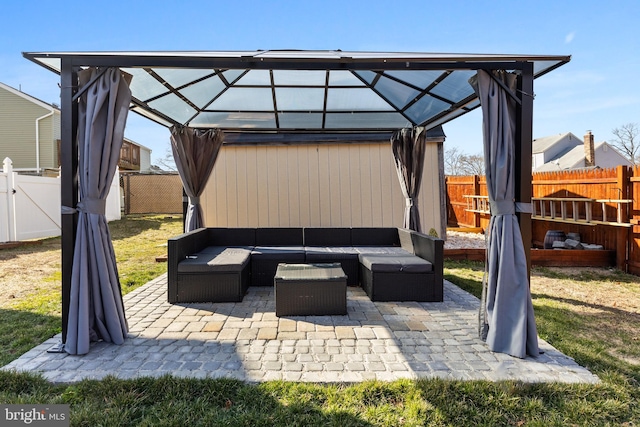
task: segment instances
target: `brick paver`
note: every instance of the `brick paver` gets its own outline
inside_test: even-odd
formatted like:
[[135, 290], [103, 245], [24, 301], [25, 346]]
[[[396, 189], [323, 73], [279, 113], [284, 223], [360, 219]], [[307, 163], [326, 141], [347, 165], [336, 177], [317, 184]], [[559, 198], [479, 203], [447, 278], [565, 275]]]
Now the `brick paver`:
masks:
[[394, 302], [371, 302], [361, 288], [348, 287], [347, 316], [299, 316], [278, 318], [275, 314], [273, 288], [251, 287], [241, 303], [209, 303], [170, 305], [166, 298], [166, 274], [129, 293], [124, 298], [130, 331], [125, 344], [118, 346], [102, 342], [93, 344], [89, 354], [82, 356], [46, 352], [61, 339], [57, 336], [36, 347], [1, 369], [40, 372], [52, 382], [70, 383], [86, 378], [98, 379], [110, 375], [126, 378], [170, 374], [180, 377], [206, 378], [229, 377], [252, 382], [274, 380], [324, 382], [354, 382], [375, 379], [387, 381], [403, 378], [442, 378], [466, 380], [516, 380], [528, 382], [596, 383], [598, 378], [544, 341], [539, 342], [543, 354], [536, 358], [519, 359], [503, 354], [491, 352], [477, 336], [476, 327], [479, 302], [476, 297], [445, 281], [445, 301], [440, 303]]

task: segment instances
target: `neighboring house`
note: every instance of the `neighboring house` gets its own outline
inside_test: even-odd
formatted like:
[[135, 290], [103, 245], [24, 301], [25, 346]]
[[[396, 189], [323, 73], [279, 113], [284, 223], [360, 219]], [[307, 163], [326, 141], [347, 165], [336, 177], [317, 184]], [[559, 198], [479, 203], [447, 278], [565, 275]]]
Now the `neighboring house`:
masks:
[[[47, 170], [57, 170], [60, 164], [59, 151], [61, 134], [60, 123], [60, 110], [58, 106], [47, 103], [0, 82], [0, 163], [7, 157], [12, 160], [14, 171], [40, 174]], [[119, 164], [120, 170], [149, 172], [151, 166], [150, 161], [151, 149], [124, 138]]]
[[149, 172], [151, 169], [151, 149], [148, 148], [125, 137], [123, 143], [120, 154], [119, 167], [121, 171], [132, 171]]
[[11, 159], [15, 171], [32, 171], [37, 172], [58, 167], [58, 143], [60, 139], [60, 109], [56, 106], [42, 101], [0, 82], [0, 162], [7, 157]]
[[606, 142], [594, 143], [594, 136], [589, 130], [582, 140], [570, 132], [562, 134], [535, 139], [532, 145], [532, 166], [533, 172], [548, 172], [589, 167], [609, 168], [621, 165], [632, 166], [631, 162], [622, 155], [612, 146]]

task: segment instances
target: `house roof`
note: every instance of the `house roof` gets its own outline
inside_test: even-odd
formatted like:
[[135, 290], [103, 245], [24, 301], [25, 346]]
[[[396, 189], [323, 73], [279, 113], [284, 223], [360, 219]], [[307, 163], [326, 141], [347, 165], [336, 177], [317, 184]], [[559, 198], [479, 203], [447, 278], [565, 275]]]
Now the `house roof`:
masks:
[[567, 169], [571, 169], [577, 167], [583, 167], [584, 165], [585, 154], [583, 144], [572, 148], [564, 152], [555, 158], [549, 161], [538, 168], [536, 168], [535, 172], [544, 172], [559, 171]]
[[150, 152], [152, 151], [150, 148], [145, 146], [128, 138], [124, 137], [123, 140], [128, 142], [139, 147], [144, 149]]
[[[580, 144], [560, 154], [560, 155], [539, 167], [535, 169], [535, 172], [551, 172], [569, 169], [581, 168], [584, 167], [585, 161], [585, 156], [584, 145]], [[631, 165], [631, 163], [613, 147], [605, 141], [602, 141], [594, 144], [594, 149], [596, 153], [596, 167], [600, 166], [601, 168], [603, 163], [598, 164], [598, 151], [612, 151], [618, 156], [623, 164]], [[609, 167], [607, 164], [603, 167]]]
[[534, 77], [540, 76], [568, 62], [570, 56], [457, 54], [320, 51], [269, 50], [263, 51], [207, 52], [45, 52], [22, 53], [25, 57], [59, 74], [63, 61], [74, 67], [99, 66], [116, 66], [133, 76], [131, 87], [133, 97], [131, 110], [168, 127], [177, 124], [201, 128], [216, 127], [228, 132], [276, 133], [384, 133], [408, 126], [422, 126], [434, 128], [478, 107], [480, 103], [468, 80], [480, 69], [501, 69], [515, 72], [532, 63]]
[[10, 86], [0, 82], [0, 88], [5, 90], [39, 106], [50, 111], [53, 109], [55, 112], [60, 113], [60, 109], [55, 105], [47, 103], [33, 96], [23, 92]]
[[557, 143], [567, 137], [577, 140], [577, 144], [581, 144], [584, 142], [575, 135], [570, 132], [565, 133], [549, 136], [538, 138], [533, 140], [532, 145], [532, 153], [535, 154], [544, 152]]

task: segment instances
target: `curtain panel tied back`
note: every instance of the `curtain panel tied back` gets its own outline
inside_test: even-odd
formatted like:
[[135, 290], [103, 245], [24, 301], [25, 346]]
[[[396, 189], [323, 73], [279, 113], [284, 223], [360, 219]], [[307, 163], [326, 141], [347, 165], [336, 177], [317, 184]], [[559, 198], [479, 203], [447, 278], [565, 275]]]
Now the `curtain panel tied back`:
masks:
[[224, 133], [219, 129], [209, 129], [203, 130], [180, 126], [173, 126], [171, 130], [171, 145], [175, 162], [186, 194], [189, 202], [185, 220], [185, 233], [205, 226], [200, 201], [200, 197], [213, 169], [220, 149], [224, 141]]
[[[78, 73], [79, 88], [85, 92], [79, 97], [78, 112], [78, 130], [77, 134], [79, 157], [78, 183], [79, 187], [78, 220], [71, 279], [67, 333], [64, 349], [68, 354], [85, 354], [89, 352], [91, 342], [100, 340], [117, 344], [123, 344], [128, 332], [115, 256], [105, 213], [106, 199], [117, 168], [131, 96], [129, 87], [131, 76], [114, 67], [103, 70], [88, 68]], [[63, 207], [63, 214], [71, 213], [72, 209]]]
[[410, 229], [421, 232], [421, 224], [419, 210], [417, 203], [417, 199], [419, 192], [422, 179], [426, 146], [426, 131], [424, 127], [416, 127], [412, 128], [407, 128], [396, 131], [391, 138], [392, 149], [397, 173], [402, 192], [405, 198], [405, 206], [403, 224], [404, 228]]
[[498, 70], [491, 75], [482, 69], [469, 81], [478, 95], [483, 115], [483, 134], [486, 181], [491, 210], [491, 216], [488, 233], [486, 276], [480, 310], [480, 334], [492, 351], [501, 352], [520, 358], [539, 355], [537, 332], [529, 286], [527, 262], [521, 233], [515, 211], [530, 211], [530, 204], [515, 203], [516, 102], [505, 88], [512, 93], [516, 93], [517, 75]]

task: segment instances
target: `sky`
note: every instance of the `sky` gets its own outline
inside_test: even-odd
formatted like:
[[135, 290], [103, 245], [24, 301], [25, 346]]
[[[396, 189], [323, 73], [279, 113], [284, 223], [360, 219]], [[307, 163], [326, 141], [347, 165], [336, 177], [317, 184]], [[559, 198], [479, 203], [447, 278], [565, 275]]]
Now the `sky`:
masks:
[[[187, 0], [174, 1], [112, 0], [108, 2], [67, 0], [59, 2], [23, 0], [3, 3], [3, 24], [0, 28], [0, 81], [48, 103], [60, 104], [59, 77], [23, 57], [21, 52], [72, 51], [147, 51], [292, 49], [409, 52], [572, 55], [569, 63], [535, 81], [533, 138], [571, 132], [580, 137], [590, 129], [597, 142], [614, 140], [613, 129], [628, 123], [640, 123], [640, 32], [637, 27], [640, 14], [640, 0], [579, 1], [460, 0], [430, 1], [292, 0], [249, 1]], [[445, 148], [454, 147], [466, 154], [482, 154], [481, 112], [477, 109], [443, 126], [446, 135]], [[169, 147], [169, 130], [135, 114], [130, 113], [124, 136], [152, 149], [152, 164], [166, 155]]]

